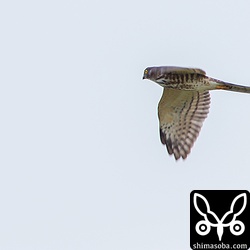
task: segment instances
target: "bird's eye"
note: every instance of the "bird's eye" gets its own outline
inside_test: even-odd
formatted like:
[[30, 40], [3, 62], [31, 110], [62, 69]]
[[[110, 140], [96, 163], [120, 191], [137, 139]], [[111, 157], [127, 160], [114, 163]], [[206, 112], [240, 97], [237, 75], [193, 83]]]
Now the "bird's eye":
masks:
[[144, 72], [145, 76], [146, 75], [148, 74], [148, 70], [146, 69]]

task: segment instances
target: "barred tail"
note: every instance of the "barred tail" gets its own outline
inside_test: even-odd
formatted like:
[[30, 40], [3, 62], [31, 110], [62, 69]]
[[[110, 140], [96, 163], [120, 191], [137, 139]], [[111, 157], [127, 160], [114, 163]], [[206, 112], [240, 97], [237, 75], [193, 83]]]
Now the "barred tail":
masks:
[[250, 87], [246, 86], [243, 86], [230, 83], [224, 82], [220, 82], [216, 87], [216, 89], [226, 90], [230, 91], [239, 92], [246, 93], [250, 93]]

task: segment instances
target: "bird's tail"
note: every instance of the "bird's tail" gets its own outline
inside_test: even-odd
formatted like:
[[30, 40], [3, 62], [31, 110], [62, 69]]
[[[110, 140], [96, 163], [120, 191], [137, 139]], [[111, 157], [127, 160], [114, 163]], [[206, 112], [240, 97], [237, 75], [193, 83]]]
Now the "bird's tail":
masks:
[[220, 81], [216, 86], [216, 89], [225, 90], [237, 92], [248, 93], [250, 93], [250, 87], [246, 86], [243, 86], [230, 83]]

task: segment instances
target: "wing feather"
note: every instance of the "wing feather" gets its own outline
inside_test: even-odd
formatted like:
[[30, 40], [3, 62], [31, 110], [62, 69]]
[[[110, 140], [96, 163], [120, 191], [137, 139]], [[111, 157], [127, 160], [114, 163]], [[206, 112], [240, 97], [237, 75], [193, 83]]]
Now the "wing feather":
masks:
[[184, 160], [190, 152], [193, 145], [198, 136], [203, 123], [206, 118], [209, 111], [210, 100], [210, 96], [208, 91], [199, 92], [197, 91], [187, 91], [172, 89], [164, 89], [163, 94], [158, 107], [158, 113], [160, 124], [160, 138], [162, 143], [166, 146], [167, 150], [170, 155], [174, 154], [176, 160], [182, 157]]
[[187, 68], [183, 67], [169, 66], [161, 66], [159, 67], [153, 67], [156, 68], [160, 68], [164, 73], [171, 74], [199, 74], [205, 76], [206, 74], [207, 73], [203, 70], [198, 68]]

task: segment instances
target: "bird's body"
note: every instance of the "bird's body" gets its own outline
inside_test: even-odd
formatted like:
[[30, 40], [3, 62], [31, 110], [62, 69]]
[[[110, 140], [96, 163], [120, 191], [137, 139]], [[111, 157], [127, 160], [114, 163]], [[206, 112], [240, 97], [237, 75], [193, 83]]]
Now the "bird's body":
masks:
[[169, 154], [174, 154], [176, 160], [181, 157], [185, 159], [189, 153], [195, 141], [198, 136], [203, 123], [209, 111], [210, 99], [209, 90], [214, 90], [219, 89], [239, 92], [250, 93], [250, 87], [242, 86], [225, 82], [207, 76], [204, 70], [194, 68], [171, 67], [166, 66], [162, 67], [149, 67], [145, 69], [143, 79], [149, 79], [159, 84], [164, 88], [162, 97], [159, 103], [158, 109], [158, 113], [160, 124], [160, 134], [161, 142], [166, 145]]
[[158, 73], [152, 74], [153, 79], [147, 78], [154, 81], [160, 85], [165, 88], [177, 89], [182, 90], [195, 90], [200, 91], [220, 89], [238, 92], [250, 93], [250, 87], [242, 86], [230, 83], [225, 82], [217, 79], [206, 76], [206, 72], [200, 69], [196, 68], [188, 68], [168, 66], [163, 66], [161, 67], [149, 67], [145, 70], [151, 71], [150, 70], [156, 71]]

